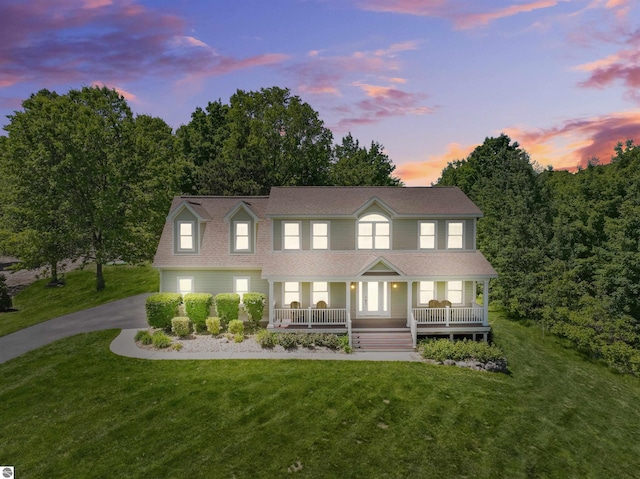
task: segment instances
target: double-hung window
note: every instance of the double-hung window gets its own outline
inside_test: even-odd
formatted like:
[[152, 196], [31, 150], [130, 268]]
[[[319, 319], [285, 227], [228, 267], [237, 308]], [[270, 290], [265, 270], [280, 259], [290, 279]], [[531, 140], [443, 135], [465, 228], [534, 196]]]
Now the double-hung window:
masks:
[[329, 300], [328, 283], [326, 282], [312, 282], [312, 302], [315, 306], [319, 301], [323, 301], [328, 304]]
[[464, 241], [463, 243], [464, 233], [464, 226], [463, 222], [447, 222], [447, 249], [463, 249]]
[[234, 250], [238, 252], [245, 251], [250, 251], [251, 247], [250, 236], [250, 223], [245, 221], [239, 221], [235, 223], [235, 229], [234, 246]]
[[188, 221], [178, 223], [179, 238], [178, 251], [195, 251], [194, 238], [194, 222]]
[[419, 223], [419, 249], [435, 249], [436, 245], [436, 225], [434, 221], [424, 221]]
[[240, 300], [243, 304], [243, 297], [245, 293], [249, 292], [250, 278], [246, 277], [234, 277], [234, 292], [240, 295]]
[[447, 299], [453, 304], [462, 304], [463, 300], [463, 281], [447, 281]]
[[327, 222], [311, 222], [312, 240], [312, 249], [317, 250], [327, 250], [328, 248], [329, 241], [328, 239], [329, 227]]
[[284, 282], [283, 303], [288, 306], [295, 301], [300, 303], [300, 283], [296, 282]]
[[428, 304], [431, 300], [435, 299], [435, 281], [419, 281], [419, 304]]
[[283, 244], [285, 250], [297, 250], [301, 249], [301, 224], [298, 222], [283, 222]]
[[390, 221], [385, 217], [379, 214], [368, 214], [360, 219], [358, 223], [358, 249], [390, 249]]
[[194, 277], [177, 277], [177, 283], [178, 293], [183, 295], [194, 291]]

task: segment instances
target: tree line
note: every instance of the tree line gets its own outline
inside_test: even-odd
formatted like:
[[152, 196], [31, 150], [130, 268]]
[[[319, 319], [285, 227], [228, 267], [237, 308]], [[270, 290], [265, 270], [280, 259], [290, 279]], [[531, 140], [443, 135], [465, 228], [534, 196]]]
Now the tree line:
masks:
[[622, 372], [640, 373], [640, 148], [630, 141], [615, 148], [611, 163], [602, 165], [595, 159], [575, 173], [541, 168], [532, 161], [527, 153], [505, 135], [495, 138], [488, 138], [465, 159], [450, 163], [442, 172], [438, 185], [458, 185], [480, 208], [485, 215], [478, 223], [478, 246], [498, 271], [499, 277], [492, 282], [491, 294], [513, 317], [538, 321], [542, 327], [569, 340], [581, 351], [591, 357], [604, 360]]
[[238, 90], [225, 105], [219, 99], [193, 112], [189, 123], [174, 131], [162, 119], [144, 115], [134, 116], [126, 100], [117, 91], [103, 87], [84, 87], [61, 94], [43, 89], [23, 101], [21, 110], [8, 115], [7, 136], [0, 136], [0, 253], [17, 256], [26, 268], [48, 267], [54, 282], [58, 281], [58, 265], [64, 260], [82, 258], [97, 264], [96, 289], [105, 288], [102, 266], [112, 261], [138, 262], [153, 257], [171, 199], [177, 194], [210, 195], [265, 195], [274, 186], [338, 185], [345, 186], [381, 185], [398, 186], [402, 182], [393, 175], [395, 166], [379, 143], [373, 141], [368, 149], [349, 134], [334, 146], [332, 133], [310, 106], [288, 90], [276, 87], [247, 92]]

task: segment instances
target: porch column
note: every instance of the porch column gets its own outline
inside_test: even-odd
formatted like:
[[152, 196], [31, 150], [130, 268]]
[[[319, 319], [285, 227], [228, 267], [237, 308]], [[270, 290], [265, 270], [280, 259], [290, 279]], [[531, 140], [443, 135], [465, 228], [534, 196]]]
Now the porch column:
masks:
[[488, 315], [489, 293], [489, 280], [484, 280], [483, 289], [483, 307], [484, 315], [483, 324], [484, 326], [488, 326]]
[[350, 300], [351, 296], [351, 291], [350, 287], [351, 283], [352, 282], [348, 281], [345, 283], [346, 291], [346, 305], [347, 317], [349, 316], [351, 308]]
[[268, 328], [274, 328], [273, 318], [274, 316], [274, 300], [273, 302], [274, 294], [274, 285], [272, 280], [268, 280], [269, 293], [268, 298]]
[[407, 284], [407, 316], [406, 314], [407, 320], [407, 327], [410, 327], [410, 320], [412, 312], [412, 305], [413, 301], [412, 300], [413, 286], [414, 282], [412, 281], [408, 281]]

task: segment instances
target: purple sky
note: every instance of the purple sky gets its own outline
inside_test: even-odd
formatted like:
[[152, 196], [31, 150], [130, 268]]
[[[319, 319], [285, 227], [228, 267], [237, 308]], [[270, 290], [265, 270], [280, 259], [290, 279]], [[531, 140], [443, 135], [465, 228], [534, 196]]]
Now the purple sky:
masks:
[[30, 94], [44, 88], [62, 93], [88, 85], [104, 85], [121, 91], [135, 112], [159, 116], [175, 128], [188, 122], [195, 108], [219, 99], [226, 103], [236, 89], [251, 90], [274, 86], [287, 87], [317, 110], [338, 143], [349, 130], [366, 147], [373, 140], [382, 144], [397, 167], [396, 173], [409, 185], [427, 185], [436, 180], [447, 161], [463, 158], [486, 137], [506, 133], [527, 150], [538, 164], [571, 169], [595, 156], [608, 163], [616, 142], [640, 138], [640, 6], [633, 0], [229, 0], [2, 0], [0, 4], [0, 120], [3, 124]]

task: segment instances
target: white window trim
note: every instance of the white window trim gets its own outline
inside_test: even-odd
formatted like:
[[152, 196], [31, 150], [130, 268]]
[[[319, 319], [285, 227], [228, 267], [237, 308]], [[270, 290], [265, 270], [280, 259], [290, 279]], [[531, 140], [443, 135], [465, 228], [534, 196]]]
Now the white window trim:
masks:
[[311, 296], [310, 301], [311, 299], [311, 306], [315, 306], [319, 300], [318, 301], [314, 301], [314, 293], [316, 292], [314, 287], [316, 283], [325, 283], [326, 285], [326, 290], [321, 290], [322, 293], [326, 292], [326, 302], [328, 306], [330, 303], [330, 283], [327, 281], [319, 281], [317, 282], [311, 282], [311, 290], [310, 292]]
[[[243, 294], [251, 291], [251, 281], [250, 277], [244, 276], [236, 276], [234, 277], [233, 278], [233, 292], [237, 294], [240, 294], [240, 301], [242, 305], [243, 303]], [[248, 290], [243, 293], [239, 293], [237, 287], [237, 281], [239, 280], [246, 280], [247, 282], [247, 289]]]
[[[418, 250], [436, 250], [438, 241], [437, 229], [437, 221], [431, 220], [426, 220], [422, 221], [419, 221], [418, 226]], [[434, 246], [431, 248], [423, 248], [421, 245], [421, 239], [424, 237], [421, 233], [421, 224], [433, 224], [434, 228], [433, 241], [434, 239]], [[427, 237], [429, 236], [424, 236]]]
[[[177, 221], [177, 252], [196, 252], [196, 225], [195, 221]], [[182, 248], [182, 242], [181, 227], [183, 224], [187, 224], [191, 226], [191, 236], [190, 234], [192, 244], [192, 248]]]
[[459, 290], [452, 290], [455, 291], [460, 291], [461, 302], [457, 303], [455, 303], [449, 299], [449, 293], [450, 289], [449, 286], [451, 281], [447, 281], [445, 291], [447, 300], [451, 301], [452, 305], [461, 306], [459, 305], [464, 305], [465, 301], [465, 281], [461, 280], [455, 280], [456, 282], [460, 282], [461, 284], [461, 289]]
[[[302, 225], [301, 221], [282, 221], [282, 249], [288, 251], [298, 251], [302, 249]], [[290, 224], [298, 224], [298, 233], [297, 237], [298, 241], [298, 248], [288, 248], [286, 242], [286, 238], [289, 237], [285, 235], [286, 225]], [[292, 237], [294, 236], [289, 236]]]
[[[418, 304], [422, 305], [426, 305], [430, 302], [428, 301], [425, 302], [421, 301], [421, 294], [423, 290], [421, 286], [423, 282], [424, 283], [428, 283], [428, 282], [432, 283], [432, 288], [431, 292], [433, 293], [433, 298], [431, 299], [436, 299], [437, 293], [437, 286], [435, 281], [419, 281], [418, 284]], [[425, 289], [424, 291], [429, 291]]]
[[[356, 245], [358, 250], [375, 251], [375, 250], [386, 251], [391, 250], [392, 240], [392, 226], [390, 218], [387, 217], [379, 213], [369, 213], [358, 219], [356, 226]], [[360, 237], [359, 226], [362, 224], [371, 224], [372, 228], [372, 233], [370, 237], [372, 240], [372, 248], [364, 248], [360, 246]], [[380, 235], [380, 237], [388, 237], [389, 246], [386, 248], [380, 248], [376, 247], [376, 224], [384, 224], [388, 225], [389, 231], [389, 235]], [[367, 220], [367, 218], [373, 216], [381, 216], [386, 221], [374, 220]]]
[[[447, 221], [446, 226], [446, 249], [455, 250], [465, 250], [465, 220], [456, 220], [454, 221]], [[456, 224], [458, 223], [462, 225], [461, 242], [461, 248], [453, 247], [449, 247], [449, 237], [450, 239], [449, 230], [449, 224]]]
[[[310, 226], [311, 230], [311, 249], [319, 251], [325, 251], [329, 250], [330, 240], [330, 223], [327, 221], [312, 221]], [[314, 247], [314, 240], [316, 237], [313, 231], [315, 224], [322, 224], [326, 225], [327, 231], [326, 238], [327, 244], [326, 248], [318, 248]], [[317, 236], [320, 238], [325, 238], [325, 236]]]
[[[176, 280], [176, 291], [181, 294], [185, 294], [194, 292], [195, 288], [195, 281], [193, 276], [178, 276]], [[182, 280], [188, 280], [191, 282], [191, 286], [190, 291], [182, 291], [180, 287], [180, 284]]]
[[[282, 301], [284, 306], [286, 307], [290, 307], [291, 302], [296, 301], [297, 301], [302, 304], [301, 298], [302, 300], [301, 283], [299, 282], [291, 281], [287, 281], [282, 283]], [[287, 301], [286, 296], [288, 291], [286, 289], [286, 283], [293, 283], [297, 284], [297, 293], [298, 295], [297, 299], [294, 299], [290, 301]]]
[[[234, 221], [233, 226], [233, 252], [240, 252], [244, 253], [247, 252], [251, 252], [252, 248], [252, 233], [251, 222], [247, 221]], [[237, 231], [237, 227], [242, 224], [247, 225], [247, 248], [239, 248], [237, 240], [240, 236]], [[241, 237], [245, 237], [242, 234]]]

